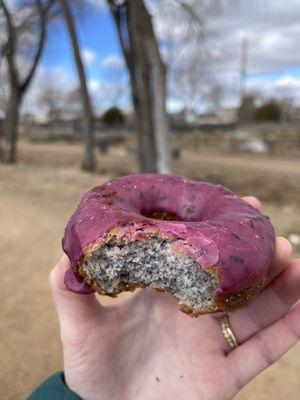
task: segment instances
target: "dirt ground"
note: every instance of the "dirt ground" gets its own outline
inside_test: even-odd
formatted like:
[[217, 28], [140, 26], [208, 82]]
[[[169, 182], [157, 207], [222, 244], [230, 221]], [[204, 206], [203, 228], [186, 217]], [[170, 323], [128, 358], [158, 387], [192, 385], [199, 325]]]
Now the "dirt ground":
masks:
[[[132, 155], [128, 155], [123, 148], [114, 148], [106, 155], [98, 155], [98, 174], [88, 174], [80, 171], [81, 146], [77, 145], [55, 144], [30, 144], [24, 141], [20, 143], [19, 162], [16, 166], [0, 166], [0, 217], [1, 285], [0, 300], [1, 304], [0, 337], [0, 398], [8, 400], [22, 399], [48, 375], [62, 368], [62, 361], [57, 322], [48, 286], [48, 275], [52, 267], [61, 255], [60, 240], [68, 217], [73, 210], [83, 191], [92, 186], [97, 185], [116, 175], [134, 172], [137, 168]], [[196, 153], [186, 151], [182, 153], [182, 158], [176, 161], [175, 172], [192, 178], [203, 179], [224, 184], [242, 195], [255, 194], [264, 201], [264, 212], [270, 216], [279, 235], [300, 234], [300, 159], [296, 160], [255, 156], [228, 155], [202, 152]], [[242, 400], [260, 400], [289, 398], [289, 400], [300, 399], [300, 343], [287, 353], [287, 355], [249, 384], [235, 399]], [[300, 247], [294, 252], [300, 256]]]

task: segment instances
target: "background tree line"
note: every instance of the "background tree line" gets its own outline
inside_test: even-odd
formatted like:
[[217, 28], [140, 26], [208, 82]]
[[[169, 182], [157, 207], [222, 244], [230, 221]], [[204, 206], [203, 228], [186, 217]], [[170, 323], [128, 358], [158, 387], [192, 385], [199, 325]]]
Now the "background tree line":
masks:
[[[186, 89], [187, 103], [195, 101], [200, 95], [205, 73], [203, 64], [199, 63], [199, 51], [197, 55], [197, 64], [193, 58], [195, 44], [199, 50], [199, 40], [203, 40], [205, 29], [204, 16], [211, 12], [210, 1], [198, 2], [175, 0], [148, 2], [152, 16], [143, 0], [108, 0], [108, 5], [112, 15], [130, 79], [131, 95], [135, 113], [135, 124], [137, 135], [140, 170], [146, 172], [170, 172], [172, 168], [168, 132], [168, 121], [166, 111], [166, 92], [176, 90], [176, 85], [172, 84], [167, 88], [167, 73], [173, 77], [168, 82], [183, 81]], [[18, 129], [20, 109], [26, 92], [32, 81], [47, 41], [47, 30], [54, 19], [63, 18], [69, 36], [78, 77], [78, 90], [73, 97], [74, 106], [81, 113], [82, 131], [85, 145], [82, 166], [86, 170], [94, 171], [96, 167], [94, 149], [95, 138], [94, 129], [94, 112], [88, 88], [85, 69], [81, 52], [74, 15], [76, 8], [82, 6], [85, 2], [65, 0], [18, 0], [13, 8], [8, 0], [0, 0], [0, 45], [1, 91], [0, 95], [5, 115], [1, 153], [2, 162], [9, 163], [15, 162], [17, 158]], [[167, 33], [168, 43], [161, 44], [153, 25], [153, 17], [158, 12], [164, 12], [168, 18], [184, 21], [184, 33], [178, 41], [167, 23], [163, 29], [170, 29]], [[166, 54], [164, 62], [161, 55], [162, 51]], [[49, 86], [49, 91], [56, 89]], [[189, 71], [193, 65], [193, 72]]]

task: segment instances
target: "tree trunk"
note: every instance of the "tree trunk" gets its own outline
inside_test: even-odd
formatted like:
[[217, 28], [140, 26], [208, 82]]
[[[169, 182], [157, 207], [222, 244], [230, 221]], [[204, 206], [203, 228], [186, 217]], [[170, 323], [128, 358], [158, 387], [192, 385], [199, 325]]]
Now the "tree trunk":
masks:
[[[0, 0], [0, 7], [5, 20], [6, 30], [6, 35], [7, 41], [3, 45], [1, 56], [5, 57], [8, 69], [8, 81], [10, 90], [10, 94], [6, 111], [6, 116], [4, 126], [4, 134], [1, 158], [4, 163], [12, 163], [16, 161], [16, 156], [19, 122], [19, 112], [22, 100], [32, 80], [41, 57], [46, 37], [46, 24], [49, 11], [55, 1], [52, 0], [43, 6], [41, 0], [37, 0], [32, 6], [35, 6], [34, 11], [39, 15], [39, 29], [37, 45], [30, 65], [30, 60], [25, 57], [30, 66], [27, 74], [21, 81], [16, 61], [18, 58], [18, 36], [23, 31], [15, 23], [11, 13], [4, 0]], [[30, 15], [27, 20], [22, 23], [26, 33], [26, 23], [30, 23]]]
[[116, 23], [119, 38], [130, 76], [133, 103], [135, 108], [136, 123], [138, 136], [139, 156], [140, 167], [143, 172], [158, 172], [167, 173], [171, 172], [171, 159], [168, 138], [168, 123], [165, 105], [166, 97], [166, 69], [162, 61], [159, 51], [150, 16], [142, 0], [127, 0], [125, 4], [121, 6], [117, 6], [113, 0], [109, 1], [112, 13]]
[[[151, 60], [153, 64], [152, 67], [152, 79], [150, 78], [152, 92], [153, 106], [153, 115], [154, 131], [156, 139], [157, 149], [157, 168], [159, 172], [166, 173], [171, 173], [171, 158], [168, 127], [168, 119], [166, 109], [166, 70], [165, 66], [155, 50], [153, 48]], [[151, 51], [151, 46], [148, 50]]]
[[[157, 146], [154, 128], [152, 109], [152, 95], [149, 83], [148, 71], [150, 71], [147, 61], [143, 53], [143, 48], [135, 44], [133, 45], [135, 57], [135, 70], [133, 73], [133, 79], [131, 79], [132, 93], [134, 93], [133, 100], [135, 111], [135, 120], [137, 128], [138, 139], [139, 159], [140, 167], [142, 172], [159, 172], [157, 160]], [[129, 32], [133, 37], [131, 41], [139, 40], [134, 33], [132, 34], [129, 27]]]
[[11, 95], [9, 99], [9, 103], [7, 108], [6, 117], [4, 123], [4, 132], [2, 148], [2, 161], [5, 163], [13, 163], [16, 161], [17, 147], [18, 134], [19, 122], [19, 111], [21, 103], [21, 96], [16, 89]]
[[72, 49], [80, 83], [80, 91], [82, 103], [82, 118], [85, 146], [84, 159], [82, 165], [82, 169], [90, 171], [94, 171], [96, 167], [94, 148], [94, 131], [93, 114], [89, 96], [84, 68], [82, 60], [77, 36], [74, 22], [70, 6], [68, 0], [60, 0], [61, 9], [62, 9], [72, 45]]
[[140, 138], [142, 153], [140, 158], [145, 158], [145, 154], [149, 153], [149, 164], [146, 170], [154, 172], [171, 173], [171, 161], [168, 137], [168, 124], [165, 106], [166, 96], [166, 69], [162, 61], [159, 51], [157, 42], [152, 25], [151, 17], [144, 4], [143, 0], [128, 0], [128, 11], [127, 22], [130, 41], [136, 55], [136, 59], [137, 69], [136, 73], [137, 77], [134, 82], [135, 85], [136, 83], [140, 106], [137, 111], [137, 119], [141, 121], [142, 129], [140, 133]]

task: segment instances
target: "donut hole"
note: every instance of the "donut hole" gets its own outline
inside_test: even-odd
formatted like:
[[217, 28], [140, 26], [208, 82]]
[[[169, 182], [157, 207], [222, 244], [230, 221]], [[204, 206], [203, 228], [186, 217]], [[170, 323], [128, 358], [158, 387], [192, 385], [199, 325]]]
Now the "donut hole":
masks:
[[203, 269], [191, 258], [185, 254], [174, 251], [172, 245], [176, 240], [159, 237], [150, 237], [145, 241], [137, 241], [126, 244], [122, 238], [114, 238], [93, 253], [83, 264], [83, 273], [90, 281], [110, 295], [115, 295], [125, 290], [131, 290], [138, 287], [150, 287], [171, 293], [179, 300], [179, 306], [192, 314], [196, 314], [212, 305], [214, 293], [217, 287], [216, 277]]
[[151, 212], [142, 210], [141, 213], [143, 216], [148, 218], [162, 220], [174, 221], [175, 220], [179, 221], [181, 220], [179, 216], [174, 213], [172, 213], [168, 211], [155, 209], [156, 210], [149, 211]]

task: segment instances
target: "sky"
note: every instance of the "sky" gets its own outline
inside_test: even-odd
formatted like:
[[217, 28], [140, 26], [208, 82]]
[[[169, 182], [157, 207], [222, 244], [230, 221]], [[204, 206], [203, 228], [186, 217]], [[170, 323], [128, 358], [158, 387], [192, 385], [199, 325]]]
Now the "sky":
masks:
[[227, 49], [232, 61], [224, 64], [228, 74], [234, 70], [234, 64], [238, 66], [240, 58], [240, 43], [243, 37], [248, 41], [248, 58], [247, 75], [244, 83], [248, 92], [259, 91], [266, 97], [286, 97], [291, 96], [300, 104], [300, 45], [299, 41], [300, 33], [300, 0], [294, 0], [285, 1], [279, 0], [255, 0], [249, 1], [227, 0], [227, 5], [216, 20], [221, 31], [225, 32], [223, 39], [223, 46]]
[[[259, 93], [262, 98], [279, 98], [292, 97], [295, 103], [300, 104], [300, 1], [296, 0], [283, 1], [279, 0], [219, 0], [218, 7], [208, 14], [207, 32], [214, 32], [208, 42], [209, 51], [216, 55], [216, 62], [211, 62], [209, 69], [214, 71], [215, 80], [222, 88], [222, 108], [237, 106], [240, 71], [241, 41], [246, 40], [248, 44], [246, 75], [244, 81], [245, 93]], [[80, 43], [88, 79], [88, 85], [94, 101], [96, 109], [100, 112], [114, 103], [124, 108], [130, 108], [129, 92], [126, 88], [127, 76], [124, 72], [124, 64], [113, 22], [108, 10], [100, 0], [87, 0], [86, 6], [76, 20]], [[33, 83], [26, 98], [24, 108], [29, 110], [38, 108], [38, 93], [50, 82], [63, 90], [69, 90], [76, 87], [77, 79], [67, 33], [61, 19], [51, 24], [46, 48]], [[177, 25], [170, 23], [163, 13], [172, 8], [158, 9], [159, 0], [147, 0], [149, 8], [154, 15], [153, 20], [156, 32], [163, 43], [164, 37], [164, 26], [169, 23], [169, 28], [177, 39], [186, 32], [181, 28], [181, 19]], [[173, 94], [168, 97], [168, 111], [180, 111], [185, 105], [181, 97]], [[165, 0], [164, 6], [171, 7], [175, 0]], [[199, 111], [205, 111], [205, 99], [203, 101]], [[196, 0], [186, 0], [199, 6], [200, 2]], [[199, 57], [199, 64], [204, 61]], [[197, 53], [196, 47], [192, 50]]]
[[[112, 88], [116, 79], [127, 82], [127, 75], [125, 72], [124, 64], [112, 18], [106, 7], [101, 6], [101, 2], [90, 0], [90, 4], [87, 4], [84, 9], [76, 14], [76, 27], [89, 88], [91, 94], [97, 103], [102, 102], [101, 111], [110, 106], [112, 102], [117, 102], [117, 96]], [[40, 91], [46, 86], [51, 85], [65, 91], [75, 89], [78, 85], [77, 74], [73, 59], [68, 33], [65, 28], [63, 19], [58, 19], [49, 26], [48, 37], [45, 49], [35, 77], [25, 101], [25, 109], [29, 111], [37, 108], [37, 104]], [[129, 106], [128, 99], [119, 106]]]
[[[86, 67], [89, 80], [103, 79], [103, 73], [107, 62], [117, 60], [116, 62], [122, 61], [122, 57], [120, 53], [118, 41], [111, 16], [107, 9], [90, 5], [77, 15], [76, 24], [81, 50]], [[76, 72], [73, 62], [71, 49], [69, 43], [69, 38], [62, 20], [58, 20], [53, 23], [50, 29], [49, 39], [43, 56], [41, 62], [41, 66], [49, 70], [62, 69], [72, 75]]]

